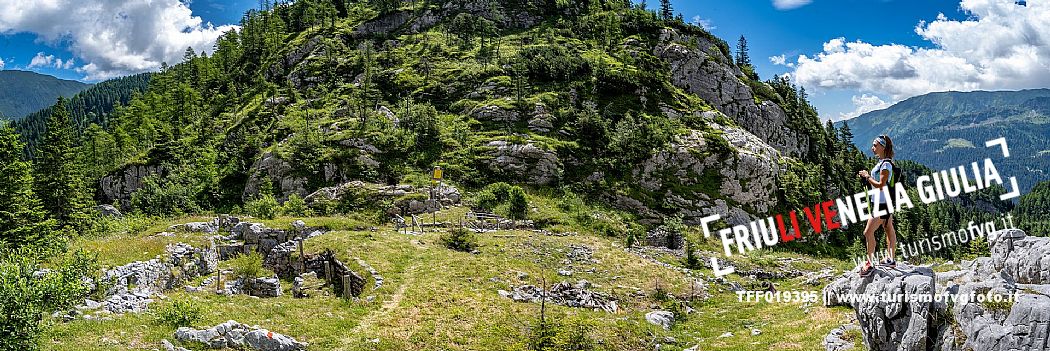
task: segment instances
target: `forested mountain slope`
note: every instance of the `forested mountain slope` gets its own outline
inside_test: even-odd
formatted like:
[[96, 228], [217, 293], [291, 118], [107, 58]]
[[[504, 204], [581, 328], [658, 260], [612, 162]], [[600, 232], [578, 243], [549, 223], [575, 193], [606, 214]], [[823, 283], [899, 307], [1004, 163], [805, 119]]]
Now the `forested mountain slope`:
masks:
[[91, 85], [75, 81], [59, 79], [54, 77], [33, 72], [16, 70], [0, 70], [0, 116], [9, 120], [17, 120], [33, 112], [52, 105], [59, 96], [69, 97], [91, 86]]

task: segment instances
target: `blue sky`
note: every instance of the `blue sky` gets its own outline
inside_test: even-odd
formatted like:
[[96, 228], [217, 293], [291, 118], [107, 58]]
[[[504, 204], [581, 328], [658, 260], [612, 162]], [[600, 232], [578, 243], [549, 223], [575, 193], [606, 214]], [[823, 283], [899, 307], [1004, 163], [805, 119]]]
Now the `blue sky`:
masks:
[[[1050, 0], [1030, 0], [1020, 5], [1018, 0], [672, 0], [675, 10], [689, 21], [699, 21], [733, 46], [742, 34], [748, 39], [751, 58], [763, 80], [786, 73], [797, 83], [805, 87], [822, 118], [840, 120], [928, 92], [952, 90], [1010, 90], [1050, 86], [1050, 27]], [[68, 79], [95, 81], [158, 68], [162, 62], [177, 63], [188, 45], [199, 51], [210, 49], [216, 37], [236, 24], [245, 10], [258, 5], [258, 0], [194, 0], [188, 3], [180, 0], [54, 0], [44, 3], [15, 0], [0, 0], [8, 15], [0, 17], [0, 67], [7, 69], [27, 69]], [[656, 9], [659, 0], [647, 0], [650, 7]]]

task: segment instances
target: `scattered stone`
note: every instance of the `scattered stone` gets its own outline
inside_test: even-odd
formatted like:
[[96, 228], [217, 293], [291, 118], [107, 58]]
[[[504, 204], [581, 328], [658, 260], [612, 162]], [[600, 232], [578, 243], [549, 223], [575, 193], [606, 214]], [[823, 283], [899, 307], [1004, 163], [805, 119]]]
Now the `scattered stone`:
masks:
[[719, 338], [727, 338], [732, 337], [735, 335], [731, 332], [727, 332], [720, 335]]
[[757, 329], [752, 329], [751, 331], [751, 335], [754, 336], [760, 335], [761, 334], [761, 330]]
[[611, 312], [616, 312], [618, 308], [616, 301], [607, 295], [590, 290], [591, 284], [585, 280], [579, 280], [574, 284], [564, 281], [558, 283], [551, 287], [548, 292], [544, 292], [538, 287], [531, 285], [523, 285], [515, 287], [511, 291], [499, 290], [500, 295], [518, 302], [531, 302], [538, 303], [544, 298], [553, 303], [570, 307], [586, 308]]
[[558, 271], [558, 275], [563, 276], [571, 276], [573, 275], [573, 271], [564, 269]]
[[165, 351], [189, 351], [191, 350], [182, 347], [178, 347], [174, 345], [169, 341], [167, 339], [163, 339], [162, 342], [162, 346], [164, 347]]

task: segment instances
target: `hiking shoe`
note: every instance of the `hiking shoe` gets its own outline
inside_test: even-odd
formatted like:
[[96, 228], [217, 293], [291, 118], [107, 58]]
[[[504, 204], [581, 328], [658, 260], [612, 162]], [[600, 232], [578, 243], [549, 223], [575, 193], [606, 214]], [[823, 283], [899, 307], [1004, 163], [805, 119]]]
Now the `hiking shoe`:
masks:
[[874, 267], [872, 266], [870, 261], [866, 261], [864, 265], [860, 271], [860, 276], [862, 277], [866, 277], [870, 275], [874, 271]]
[[890, 267], [892, 268], [896, 266], [896, 261], [888, 258], [879, 263], [882, 266]]

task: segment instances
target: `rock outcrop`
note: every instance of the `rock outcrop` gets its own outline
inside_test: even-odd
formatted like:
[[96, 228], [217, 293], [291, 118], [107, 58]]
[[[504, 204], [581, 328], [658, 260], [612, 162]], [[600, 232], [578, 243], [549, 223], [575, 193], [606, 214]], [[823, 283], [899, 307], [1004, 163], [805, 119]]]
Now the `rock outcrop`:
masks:
[[288, 195], [295, 194], [306, 197], [307, 193], [306, 187], [307, 179], [293, 175], [293, 168], [291, 164], [281, 159], [276, 155], [272, 153], [266, 153], [259, 158], [251, 167], [249, 171], [249, 178], [245, 186], [242, 196], [242, 200], [246, 202], [255, 198], [258, 194], [264, 182], [273, 182], [276, 191], [280, 196], [277, 198], [282, 201], [286, 200]]
[[664, 29], [660, 37], [660, 41], [653, 50], [654, 55], [668, 61], [670, 65], [672, 84], [688, 92], [695, 94], [732, 119], [739, 125], [786, 155], [794, 157], [803, 156], [808, 148], [808, 139], [789, 128], [787, 115], [776, 103], [769, 101], [756, 102], [754, 94], [749, 86], [740, 78], [744, 74], [737, 68], [727, 63], [733, 60], [720, 50], [717, 44], [703, 37], [682, 35], [671, 29]]
[[[1008, 229], [988, 234], [991, 256], [963, 262], [959, 270], [935, 273], [927, 268], [899, 265], [897, 269], [880, 268], [869, 277], [859, 277], [856, 271], [847, 273], [824, 289], [826, 305], [845, 305], [854, 308], [867, 348], [874, 350], [932, 350], [947, 351], [980, 350], [1006, 351], [1015, 350], [1050, 350], [1050, 276], [1047, 272], [1047, 249], [1050, 245], [1050, 238], [1029, 237], [1018, 229]], [[864, 294], [859, 296], [875, 300], [845, 301], [846, 293]], [[904, 302], [886, 301], [883, 295], [904, 297]], [[909, 297], [919, 297], [930, 296], [924, 300], [908, 301]]]
[[504, 177], [536, 185], [551, 185], [560, 181], [563, 171], [563, 165], [555, 151], [546, 149], [533, 143], [519, 144], [501, 140], [495, 140], [485, 144], [489, 148], [488, 157], [484, 161], [490, 170]]
[[[750, 133], [735, 127], [723, 126], [713, 122], [714, 131], [693, 130], [690, 134], [679, 136], [668, 149], [658, 152], [637, 167], [633, 172], [635, 181], [648, 195], [650, 202], [676, 209], [687, 223], [696, 224], [701, 217], [718, 213], [731, 225], [746, 223], [753, 219], [752, 213], [768, 213], [776, 204], [776, 180], [780, 171], [781, 154]], [[638, 213], [644, 216], [652, 216], [656, 211], [639, 208]], [[634, 205], [645, 207], [641, 202]]]
[[167, 174], [167, 168], [160, 165], [130, 165], [105, 176], [99, 180], [99, 188], [102, 194], [104, 203], [116, 203], [125, 209], [129, 208], [132, 194], [142, 187], [144, 178], [152, 175], [163, 176]]

